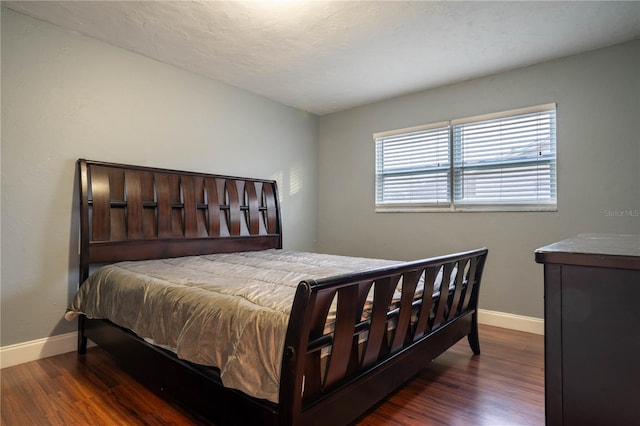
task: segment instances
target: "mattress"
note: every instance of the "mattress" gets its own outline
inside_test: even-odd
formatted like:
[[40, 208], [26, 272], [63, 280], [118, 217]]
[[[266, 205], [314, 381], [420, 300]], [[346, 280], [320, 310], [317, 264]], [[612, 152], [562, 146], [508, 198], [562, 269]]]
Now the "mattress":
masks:
[[341, 256], [271, 249], [263, 251], [218, 254], [131, 262], [122, 262], [103, 267], [94, 272], [80, 288], [65, 317], [70, 320], [81, 314], [93, 319], [106, 319], [135, 333], [150, 342], [173, 350], [179, 358], [199, 364], [218, 367], [223, 385], [240, 390], [252, 396], [278, 402], [279, 381], [282, 355], [289, 316], [297, 286], [300, 281], [327, 277], [397, 264], [398, 261]]

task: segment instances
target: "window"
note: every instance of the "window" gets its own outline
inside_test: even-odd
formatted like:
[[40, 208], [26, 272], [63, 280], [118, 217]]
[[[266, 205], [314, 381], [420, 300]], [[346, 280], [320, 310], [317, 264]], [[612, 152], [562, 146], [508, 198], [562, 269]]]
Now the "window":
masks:
[[453, 120], [430, 125], [374, 134], [376, 145], [376, 211], [412, 210], [556, 210], [556, 105], [550, 104], [535, 107], [470, 118]]

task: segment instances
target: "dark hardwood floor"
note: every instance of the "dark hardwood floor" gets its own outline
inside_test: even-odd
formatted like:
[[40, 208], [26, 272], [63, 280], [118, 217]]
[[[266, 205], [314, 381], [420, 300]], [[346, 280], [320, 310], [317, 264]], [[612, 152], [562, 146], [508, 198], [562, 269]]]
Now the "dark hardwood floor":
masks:
[[[544, 411], [543, 336], [487, 326], [480, 326], [480, 337], [482, 354], [474, 357], [465, 339], [432, 362], [422, 373], [359, 420], [358, 425], [376, 426], [381, 425], [544, 425]], [[73, 352], [0, 370], [1, 390], [1, 423], [8, 426], [45, 425], [191, 425], [211, 424], [184, 408], [152, 392], [120, 370], [104, 351], [92, 347], [85, 356], [79, 356]]]

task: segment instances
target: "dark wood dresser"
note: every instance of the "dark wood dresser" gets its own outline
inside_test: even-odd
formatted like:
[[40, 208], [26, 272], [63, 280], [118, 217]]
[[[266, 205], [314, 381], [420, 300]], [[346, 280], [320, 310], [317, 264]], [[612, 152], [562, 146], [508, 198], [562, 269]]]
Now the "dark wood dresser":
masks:
[[545, 405], [547, 425], [640, 425], [640, 235], [582, 234], [577, 237], [561, 241], [536, 250], [535, 255], [536, 262], [544, 264], [545, 324]]

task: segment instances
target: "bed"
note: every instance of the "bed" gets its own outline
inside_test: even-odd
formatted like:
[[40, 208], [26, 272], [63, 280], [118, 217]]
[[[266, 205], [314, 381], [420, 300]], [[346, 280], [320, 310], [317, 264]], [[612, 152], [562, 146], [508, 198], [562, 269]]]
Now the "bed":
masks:
[[364, 414], [458, 341], [467, 336], [473, 354], [480, 354], [477, 323], [478, 293], [488, 250], [484, 248], [408, 262], [338, 256], [283, 250], [278, 190], [274, 181], [81, 160], [77, 161], [80, 184], [80, 289], [66, 317], [79, 319], [78, 352], [85, 355], [89, 339], [110, 353], [122, 368], [159, 393], [165, 393], [192, 408], [204, 420], [222, 424], [299, 425], [349, 424]]

